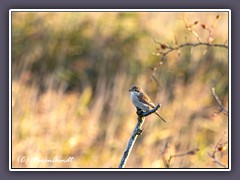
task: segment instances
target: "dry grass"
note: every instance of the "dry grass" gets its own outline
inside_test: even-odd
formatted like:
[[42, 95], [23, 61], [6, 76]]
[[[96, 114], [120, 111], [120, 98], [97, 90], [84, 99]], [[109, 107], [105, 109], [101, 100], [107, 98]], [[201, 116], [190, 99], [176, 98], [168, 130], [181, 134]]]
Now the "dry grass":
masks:
[[[13, 167], [105, 167], [117, 167], [128, 140], [134, 127], [136, 120], [135, 110], [132, 106], [127, 93], [127, 89], [122, 89], [122, 92], [118, 92], [121, 100], [116, 103], [107, 117], [102, 115], [104, 110], [103, 97], [99, 96], [90, 107], [85, 105], [91, 93], [91, 88], [86, 89], [82, 94], [75, 92], [68, 94], [64, 94], [48, 90], [38, 101], [36, 98], [36, 93], [34, 88], [25, 86], [13, 81], [13, 137], [12, 141], [13, 145]], [[214, 112], [218, 107], [210, 102], [211, 92], [207, 89], [195, 88], [193, 93], [190, 87], [177, 93], [178, 98], [172, 103], [166, 104], [162, 111], [168, 122], [164, 124], [156, 117], [152, 116], [147, 118], [144, 128], [145, 130], [143, 134], [138, 140], [129, 159], [126, 167], [149, 167], [162, 168], [164, 165], [161, 159], [161, 154], [166, 143], [170, 141], [169, 145], [168, 156], [187, 151], [195, 147], [200, 148], [200, 151], [192, 157], [185, 157], [174, 160], [172, 167], [190, 167], [194, 168], [209, 167], [219, 167], [212, 163], [207, 154], [215, 144], [222, 132], [227, 131], [228, 122], [226, 117], [222, 114], [214, 116]], [[37, 157], [41, 159], [51, 159], [56, 157], [67, 158], [70, 156], [74, 156], [74, 162], [70, 164], [30, 163], [18, 163], [17, 158], [24, 155], [28, 157]], [[226, 165], [228, 161], [228, 153], [225, 151], [221, 153], [221, 161]], [[192, 114], [196, 114], [195, 117], [189, 118]], [[121, 93], [126, 95], [120, 96]]]

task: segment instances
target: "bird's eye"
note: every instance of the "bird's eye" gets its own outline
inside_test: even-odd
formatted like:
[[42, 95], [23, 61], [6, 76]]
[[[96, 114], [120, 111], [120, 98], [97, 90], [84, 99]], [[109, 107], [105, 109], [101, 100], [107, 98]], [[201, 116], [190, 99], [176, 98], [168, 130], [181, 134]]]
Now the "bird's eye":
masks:
[[135, 90], [136, 92], [140, 92], [136, 89]]

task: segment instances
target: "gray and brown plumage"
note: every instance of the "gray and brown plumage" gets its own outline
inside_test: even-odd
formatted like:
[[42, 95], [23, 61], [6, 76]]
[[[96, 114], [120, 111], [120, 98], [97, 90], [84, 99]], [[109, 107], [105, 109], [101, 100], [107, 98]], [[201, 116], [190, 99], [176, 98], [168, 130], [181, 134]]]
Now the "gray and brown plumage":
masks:
[[[129, 90], [131, 94], [131, 98], [132, 102], [135, 106], [135, 107], [144, 111], [146, 111], [150, 109], [150, 108], [154, 108], [155, 106], [155, 105], [148, 96], [143, 90], [141, 87], [137, 86], [134, 86], [130, 89]], [[156, 110], [155, 114], [165, 122], [166, 122], [165, 119], [160, 116]]]

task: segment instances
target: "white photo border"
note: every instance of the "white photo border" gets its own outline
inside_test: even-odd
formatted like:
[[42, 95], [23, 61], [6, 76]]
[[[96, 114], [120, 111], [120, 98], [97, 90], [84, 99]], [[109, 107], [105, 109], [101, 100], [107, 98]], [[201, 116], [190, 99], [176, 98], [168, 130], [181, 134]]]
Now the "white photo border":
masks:
[[[9, 92], [9, 150], [9, 171], [231, 171], [231, 10], [229, 9], [10, 9], [9, 12]], [[12, 46], [11, 41], [12, 29], [12, 12], [228, 12], [228, 64], [229, 70], [228, 74], [229, 80], [229, 94], [228, 98], [229, 102], [228, 109], [228, 162], [228, 168], [168, 168], [170, 169], [164, 168], [125, 168], [121, 169], [117, 168], [12, 168], [12, 71], [11, 50]]]

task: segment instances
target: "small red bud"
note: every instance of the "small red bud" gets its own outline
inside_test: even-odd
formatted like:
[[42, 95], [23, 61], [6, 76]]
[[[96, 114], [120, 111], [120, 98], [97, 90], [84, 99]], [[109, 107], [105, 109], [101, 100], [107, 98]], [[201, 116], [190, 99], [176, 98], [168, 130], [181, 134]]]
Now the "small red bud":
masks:
[[220, 145], [222, 146], [220, 146], [216, 149], [221, 152], [225, 150], [226, 148], [227, 147]]
[[206, 29], [206, 25], [204, 24], [201, 25], [203, 29]]
[[168, 48], [167, 47], [165, 44], [161, 44], [161, 48], [164, 49]]

